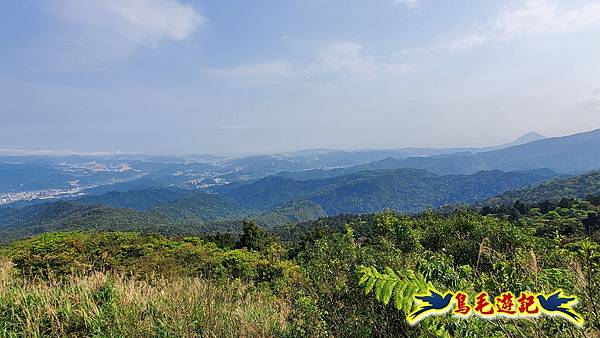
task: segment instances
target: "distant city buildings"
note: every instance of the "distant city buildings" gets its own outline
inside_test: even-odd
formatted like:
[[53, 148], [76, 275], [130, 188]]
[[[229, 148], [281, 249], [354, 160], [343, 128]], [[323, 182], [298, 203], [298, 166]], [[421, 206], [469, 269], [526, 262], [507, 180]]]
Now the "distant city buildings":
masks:
[[62, 166], [62, 170], [69, 172], [118, 172], [120, 173], [129, 171], [134, 169], [127, 163], [99, 163], [95, 161], [80, 163], [70, 163], [62, 162], [60, 165]]
[[72, 197], [84, 195], [80, 188], [76, 187], [75, 188], [65, 189], [52, 189], [37, 191], [20, 192], [8, 193], [4, 193], [0, 194], [0, 205], [6, 204], [19, 201], [27, 201], [37, 199], [48, 199], [62, 197]]

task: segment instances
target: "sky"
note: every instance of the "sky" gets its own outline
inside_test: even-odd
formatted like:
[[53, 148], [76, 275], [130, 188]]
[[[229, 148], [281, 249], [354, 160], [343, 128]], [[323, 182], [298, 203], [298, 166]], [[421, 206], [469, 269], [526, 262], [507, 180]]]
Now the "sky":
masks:
[[375, 148], [484, 146], [506, 143], [531, 130], [549, 136], [560, 136], [600, 128], [600, 3], [596, 0], [469, 1], [415, 0], [271, 0], [243, 1], [203, 0], [8, 0], [0, 2], [0, 152], [37, 150], [85, 152], [112, 151], [160, 154], [234, 154], [275, 152], [314, 148], [356, 149]]

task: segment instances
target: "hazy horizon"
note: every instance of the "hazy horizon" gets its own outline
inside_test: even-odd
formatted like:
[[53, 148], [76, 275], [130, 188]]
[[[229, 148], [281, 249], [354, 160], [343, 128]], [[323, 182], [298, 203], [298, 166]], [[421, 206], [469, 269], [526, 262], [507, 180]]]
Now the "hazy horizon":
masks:
[[600, 128], [600, 4], [592, 0], [473, 1], [440, 2], [421, 0], [344, 1], [340, 0], [275, 1], [227, 3], [208, 0], [59, 0], [50, 2], [6, 1], [0, 4], [0, 15], [5, 27], [0, 36], [0, 152], [26, 151], [91, 153], [98, 152], [235, 155], [284, 152], [320, 148], [345, 150], [417, 147], [486, 147], [508, 143], [531, 130], [552, 138]]
[[[431, 147], [423, 146], [411, 146], [411, 145], [392, 147], [368, 148], [328, 148], [322, 147], [293, 149], [276, 151], [268, 151], [262, 152], [258, 151], [252, 152], [224, 152], [220, 153], [198, 152], [176, 153], [178, 152], [166, 153], [156, 153], [137, 151], [107, 150], [85, 151], [77, 151], [66, 149], [6, 149], [0, 148], [0, 156], [68, 156], [72, 155], [79, 156], [98, 156], [129, 155], [133, 156], [137, 155], [158, 156], [173, 156], [177, 157], [194, 156], [238, 157], [262, 155], [271, 155], [291, 153], [325, 151], [341, 151], [352, 152], [403, 149], [465, 149], [469, 148], [478, 149], [492, 148], [500, 146], [505, 146], [517, 141], [518, 138], [534, 133], [545, 138], [555, 138], [573, 135], [574, 134], [556, 135], [543, 135], [534, 131], [530, 131], [517, 137], [498, 144], [463, 146]], [[594, 131], [599, 129], [586, 130], [575, 133], [576, 134]]]

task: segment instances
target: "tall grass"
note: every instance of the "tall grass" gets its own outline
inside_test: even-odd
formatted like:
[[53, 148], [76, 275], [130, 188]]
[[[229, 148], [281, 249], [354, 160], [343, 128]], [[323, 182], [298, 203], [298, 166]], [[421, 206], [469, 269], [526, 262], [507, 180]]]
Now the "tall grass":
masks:
[[218, 284], [199, 278], [184, 278], [176, 279], [156, 278], [146, 281], [121, 275], [98, 272], [83, 276], [72, 276], [68, 278], [50, 278], [46, 280], [25, 280], [16, 276], [10, 262], [0, 260], [0, 337], [62, 337], [66, 336], [127, 337], [267, 337], [277, 335], [286, 330], [286, 322], [291, 309], [289, 304], [268, 294], [255, 290], [251, 286], [235, 281], [230, 284]]

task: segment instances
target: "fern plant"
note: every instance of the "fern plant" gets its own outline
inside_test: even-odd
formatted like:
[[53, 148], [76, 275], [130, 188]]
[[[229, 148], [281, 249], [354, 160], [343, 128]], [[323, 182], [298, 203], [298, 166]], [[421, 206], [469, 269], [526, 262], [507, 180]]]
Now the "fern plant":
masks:
[[368, 294], [374, 291], [376, 299], [386, 305], [393, 299], [393, 305], [398, 310], [402, 310], [406, 313], [410, 312], [414, 304], [414, 295], [423, 292], [434, 286], [431, 283], [427, 282], [423, 276], [411, 270], [407, 270], [402, 273], [396, 272], [387, 266], [382, 274], [375, 267], [359, 266], [358, 272], [361, 276], [359, 281], [359, 285], [364, 286], [365, 294]]

